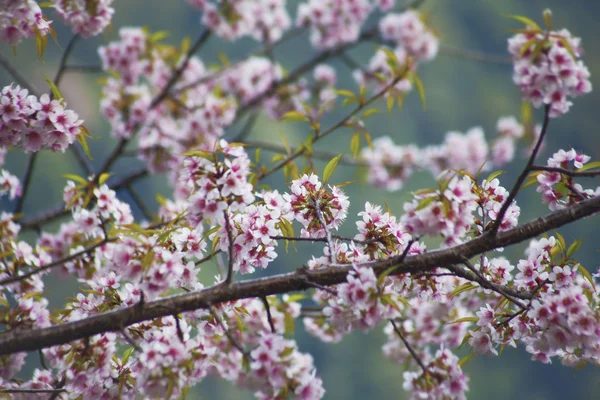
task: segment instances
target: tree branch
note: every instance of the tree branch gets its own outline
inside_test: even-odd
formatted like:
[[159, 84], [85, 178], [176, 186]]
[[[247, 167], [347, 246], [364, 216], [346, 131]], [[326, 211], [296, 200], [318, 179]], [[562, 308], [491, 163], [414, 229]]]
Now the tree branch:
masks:
[[[233, 283], [229, 285], [216, 285], [206, 289], [160, 299], [93, 316], [77, 321], [39, 329], [6, 331], [0, 335], [0, 355], [34, 350], [57, 345], [109, 331], [117, 331], [133, 324], [167, 315], [200, 309], [207, 309], [212, 306], [224, 302], [306, 290], [312, 287], [311, 283], [327, 286], [343, 283], [352, 266], [345, 267], [330, 267], [313, 270], [301, 268], [295, 272]], [[557, 211], [512, 229], [493, 235], [487, 234], [455, 247], [407, 257], [399, 264], [402, 255], [364, 264], [372, 267], [378, 275], [393, 266], [398, 266], [393, 274], [410, 273], [422, 273], [439, 267], [463, 263], [464, 256], [469, 258], [485, 252], [525, 241], [546, 232], [591, 215], [600, 212], [600, 196], [576, 204], [568, 208]]]
[[506, 199], [497, 215], [497, 217], [489, 232], [492, 235], [496, 235], [498, 231], [506, 213], [527, 177], [533, 165], [547, 131], [550, 118], [550, 106], [546, 104], [544, 111], [544, 120], [540, 135], [528, 161], [525, 167], [512, 188], [507, 199]]

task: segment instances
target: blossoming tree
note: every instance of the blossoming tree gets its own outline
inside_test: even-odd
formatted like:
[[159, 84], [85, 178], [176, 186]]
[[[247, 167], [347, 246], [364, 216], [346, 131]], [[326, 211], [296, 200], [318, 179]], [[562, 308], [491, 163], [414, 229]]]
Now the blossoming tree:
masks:
[[[209, 375], [253, 391], [258, 399], [322, 399], [327, 383], [320, 380], [311, 355], [302, 351], [294, 340], [294, 320], [302, 319], [305, 330], [326, 343], [337, 342], [352, 331], [383, 327], [388, 338], [382, 352], [404, 369], [404, 387], [411, 398], [464, 399], [470, 383], [461, 366], [475, 355], [496, 354], [507, 346], [522, 346], [535, 361], [547, 363], [555, 358], [568, 367], [600, 363], [600, 300], [593, 276], [573, 258], [581, 242], [568, 243], [554, 230], [600, 212], [600, 188], [585, 187], [582, 178], [600, 176], [599, 164], [574, 149], [557, 149], [545, 164], [537, 157], [553, 119], [568, 113], [573, 99], [591, 91], [590, 75], [582, 59], [581, 39], [553, 26], [550, 11], [544, 11], [542, 24], [521, 16], [511, 17], [522, 25], [508, 41], [508, 51], [514, 65], [513, 82], [521, 89], [525, 107], [540, 108], [544, 116], [538, 125], [531, 118], [499, 117], [496, 137], [488, 141], [480, 128], [448, 133], [442, 143], [422, 148], [395, 143], [389, 136], [372, 138], [364, 121], [381, 106], [391, 112], [407, 96], [425, 97], [418, 67], [435, 60], [439, 47], [438, 36], [419, 9], [420, 1], [401, 5], [393, 0], [308, 0], [292, 6], [281, 0], [188, 0], [189, 5], [201, 11], [203, 31], [195, 41], [185, 40], [177, 48], [162, 43], [163, 33], [135, 27], [119, 29], [119, 39], [98, 48], [104, 78], [99, 109], [118, 143], [98, 169], [89, 162], [90, 133], [77, 113], [77, 104], [67, 104], [59, 89], [75, 42], [102, 33], [113, 17], [112, 0], [55, 0], [39, 4], [31, 0], [0, 0], [0, 39], [5, 47], [32, 38], [41, 59], [59, 18], [76, 34], [65, 49], [47, 93], [37, 93], [6, 56], [0, 60], [16, 81], [2, 89], [0, 100], [0, 167], [8, 150], [27, 154], [27, 167], [20, 178], [3, 168], [0, 173], [0, 195], [9, 196], [13, 208], [0, 214], [0, 391], [16, 398], [86, 398], [176, 398]], [[348, 216], [349, 198], [332, 178], [338, 163], [366, 165], [369, 184], [392, 192], [400, 190], [415, 170], [430, 170], [438, 187], [418, 189], [397, 216], [379, 205], [366, 203], [357, 216]], [[68, 175], [62, 205], [32, 214], [21, 214], [39, 152], [74, 153], [82, 171]], [[256, 144], [247, 136], [260, 112], [281, 124], [300, 121], [305, 141], [294, 149], [277, 140]], [[263, 49], [219, 66], [205, 66], [201, 47], [214, 36], [230, 41], [251, 36]], [[273, 48], [307, 30], [315, 52], [293, 71], [274, 57]], [[78, 279], [81, 292], [57, 310], [48, 308], [45, 277], [58, 273]], [[169, 176], [173, 192], [153, 211], [130, 185], [142, 178], [161, 174]], [[314, 252], [284, 274], [268, 274], [269, 266], [291, 243], [312, 242]], [[519, 221], [518, 192], [534, 184], [548, 210], [531, 222]], [[337, 87], [338, 71], [327, 63], [338, 58], [349, 67], [360, 89], [355, 91]], [[367, 40], [379, 46], [367, 63], [357, 62], [348, 55], [348, 49]], [[28, 352], [39, 351], [44, 366], [27, 379], [17, 378]], [[138, 171], [115, 171], [114, 163], [132, 149], [143, 165]], [[517, 152], [526, 154], [521, 174], [515, 178], [505, 178], [499, 168], [515, 160]], [[214, 280], [202, 281], [197, 276], [207, 261], [216, 259], [221, 268]], [[527, 241], [524, 257], [510, 260], [502, 255], [502, 248]], [[319, 148], [322, 138], [340, 134], [338, 156]], [[265, 178], [281, 173], [289, 185], [278, 190], [263, 185]], [[341, 224], [355, 224], [353, 237], [338, 235]], [[343, 117], [328, 127], [323, 120], [336, 109]], [[438, 238], [439, 248], [426, 248], [424, 238]], [[261, 159], [260, 148], [276, 152], [271, 160]], [[32, 230], [38, 233], [34, 241], [25, 241], [21, 235]], [[139, 208], [146, 218], [135, 221], [131, 206]], [[51, 232], [46, 224], [60, 219], [60, 229]], [[461, 346], [471, 353], [461, 360], [455, 353]], [[325, 169], [318, 170], [312, 160], [325, 158]], [[130, 191], [131, 205], [117, 193]], [[267, 270], [264, 278], [253, 277], [257, 270]]]

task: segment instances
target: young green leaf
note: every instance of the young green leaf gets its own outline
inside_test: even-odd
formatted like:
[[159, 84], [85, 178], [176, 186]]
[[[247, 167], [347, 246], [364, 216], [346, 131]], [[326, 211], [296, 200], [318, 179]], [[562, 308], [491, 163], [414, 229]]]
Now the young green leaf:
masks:
[[330, 160], [326, 166], [325, 166], [323, 174], [323, 181], [324, 185], [328, 181], [340, 160], [343, 155], [343, 153], [342, 153]]

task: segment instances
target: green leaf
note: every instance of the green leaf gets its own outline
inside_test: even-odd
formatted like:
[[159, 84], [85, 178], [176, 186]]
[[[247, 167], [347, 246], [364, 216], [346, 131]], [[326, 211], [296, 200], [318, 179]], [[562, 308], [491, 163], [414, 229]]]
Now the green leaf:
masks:
[[350, 151], [354, 158], [357, 158], [360, 152], [360, 148], [361, 140], [359, 131], [355, 131], [351, 139], [350, 144]]
[[565, 48], [569, 53], [574, 60], [576, 60], [576, 55], [574, 50], [566, 38], [562, 37], [561, 36], [558, 40]]
[[524, 56], [526, 52], [530, 49], [531, 46], [539, 41], [543, 41], [534, 36], [534, 37], [526, 41], [522, 46], [519, 52], [520, 57], [521, 56]]
[[486, 178], [487, 183], [488, 182], [490, 182], [497, 177], [505, 173], [505, 171], [501, 170], [493, 172]]
[[308, 120], [307, 116], [302, 113], [298, 111], [290, 111], [286, 113], [281, 117], [282, 122], [283, 121], [292, 121], [303, 122], [308, 121]]
[[150, 36], [149, 41], [153, 42], [157, 42], [169, 36], [169, 32], [167, 31], [157, 31]]
[[588, 163], [575, 171], [580, 172], [581, 172], [596, 168], [600, 168], [600, 161], [596, 161], [594, 162]]
[[283, 359], [284, 359], [290, 356], [294, 353], [295, 349], [294, 347], [285, 347], [283, 351], [280, 353], [280, 357]]
[[583, 241], [583, 239], [581, 238], [571, 244], [567, 250], [566, 254], [566, 258], [569, 259], [573, 256], [574, 253], [578, 250], [581, 245]]
[[475, 354], [476, 353], [471, 353], [460, 359], [459, 363], [458, 363], [461, 368], [474, 358]]
[[[469, 282], [466, 283], [456, 288], [451, 294], [452, 297], [455, 297], [464, 292], [472, 290], [479, 287]], [[471, 317], [469, 318], [473, 318], [475, 317]]]
[[373, 145], [370, 134], [368, 132], [364, 131], [362, 131], [362, 133], [370, 149], [373, 150]]
[[504, 16], [518, 21], [536, 30], [541, 32], [542, 30], [541, 28], [536, 22], [529, 18], [523, 16], [517, 15], [509, 15], [505, 14]]
[[211, 254], [215, 254], [215, 250], [218, 245], [221, 238], [217, 236], [213, 239], [211, 249]]
[[385, 47], [380, 48], [380, 49], [386, 56], [386, 62], [392, 71], [394, 71], [398, 68], [399, 64], [399, 62], [396, 55], [392, 49]]
[[260, 163], [260, 155], [262, 148], [261, 149], [260, 147], [255, 150], [255, 159], [256, 163]]
[[394, 104], [394, 98], [392, 95], [388, 95], [386, 101], [386, 105], [388, 114], [390, 114], [393, 108]]
[[585, 279], [589, 282], [594, 290], [595, 292], [595, 283], [593, 278], [589, 272], [585, 267], [581, 266], [576, 270], [581, 273]]
[[294, 334], [295, 330], [295, 321], [291, 314], [287, 312], [285, 313], [284, 314], [284, 330], [285, 334], [290, 336]]
[[368, 109], [363, 113], [362, 118], [366, 118], [376, 113], [381, 112], [376, 108], [372, 108]]
[[38, 28], [35, 28], [35, 37], [36, 53], [39, 60], [43, 62], [43, 58], [45, 51], [45, 50], [47, 43], [47, 37], [46, 35], [42, 35]]
[[227, 56], [224, 52], [219, 51], [217, 54], [217, 56], [219, 60], [223, 66], [227, 66], [231, 63], [230, 62]]
[[213, 153], [203, 150], [198, 149], [194, 150], [187, 151], [181, 154], [181, 155], [186, 156], [191, 156], [204, 158], [210, 161], [215, 161], [215, 156]]
[[82, 177], [79, 176], [75, 174], [63, 174], [62, 177], [67, 179], [72, 180], [79, 183], [86, 184], [88, 183], [88, 181]]
[[135, 350], [133, 347], [130, 348], [124, 351], [122, 358], [122, 364], [125, 365], [129, 359], [131, 355]]
[[543, 16], [545, 24], [548, 29], [551, 29], [552, 27], [552, 13], [550, 9], [545, 9], [543, 12]]
[[343, 153], [342, 153], [330, 160], [326, 166], [325, 166], [323, 174], [323, 181], [324, 185], [328, 181], [335, 169], [339, 162], [339, 161], [343, 155]]
[[475, 323], [479, 320], [478, 319], [477, 317], [464, 317], [457, 320], [450, 322], [447, 323], [449, 324], [453, 324], [467, 322]]
[[81, 145], [84, 152], [88, 158], [89, 160], [93, 160], [93, 157], [91, 155], [87, 141], [86, 136], [89, 136], [85, 134], [81, 134], [81, 130], [82, 131], [87, 132], [87, 128], [86, 128], [82, 125], [80, 128], [80, 134], [78, 135], [77, 136], [77, 140]]
[[521, 107], [520, 113], [521, 115], [521, 122], [523, 125], [527, 125], [531, 122], [532, 118], [532, 107], [530, 103], [528, 102], [522, 102]]
[[560, 233], [556, 232], [555, 231], [555, 235], [557, 239], [557, 244], [560, 251], [560, 252], [564, 253], [566, 250], [567, 249], [565, 240], [563, 236]]
[[386, 277], [388, 276], [398, 268], [397, 266], [393, 266], [387, 269], [378, 276], [377, 281], [377, 286], [381, 286]]
[[63, 99], [63, 96], [59, 89], [54, 82], [44, 75], [45, 80], [49, 86], [51, 90], [52, 94], [55, 99], [59, 100]]
[[427, 108], [426, 105], [425, 93], [423, 84], [421, 80], [416, 73], [413, 76], [413, 80], [416, 86], [419, 96], [421, 100], [424, 111]]
[[99, 178], [98, 181], [99, 185], [103, 185], [110, 177], [113, 174], [107, 173], [102, 173]]
[[415, 211], [418, 211], [423, 209], [427, 207], [436, 200], [436, 197], [434, 196], [429, 196], [419, 201], [419, 203], [415, 209]]
[[340, 95], [346, 97], [351, 97], [351, 98], [355, 97], [355, 95], [352, 91], [348, 90], [341, 89], [334, 92], [338, 95]]

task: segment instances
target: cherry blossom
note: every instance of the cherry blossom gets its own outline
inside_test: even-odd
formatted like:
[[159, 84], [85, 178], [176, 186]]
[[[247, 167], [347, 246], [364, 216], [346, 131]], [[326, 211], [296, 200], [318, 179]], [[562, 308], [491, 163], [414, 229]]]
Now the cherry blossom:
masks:
[[534, 107], [538, 108], [543, 104], [549, 107], [550, 117], [558, 117], [568, 112], [572, 104], [569, 98], [583, 95], [591, 91], [590, 74], [588, 69], [580, 58], [583, 54], [580, 38], [574, 37], [566, 28], [558, 31], [519, 33], [508, 40], [508, 49], [513, 58], [514, 68], [513, 81], [521, 89], [524, 99], [530, 102]]

